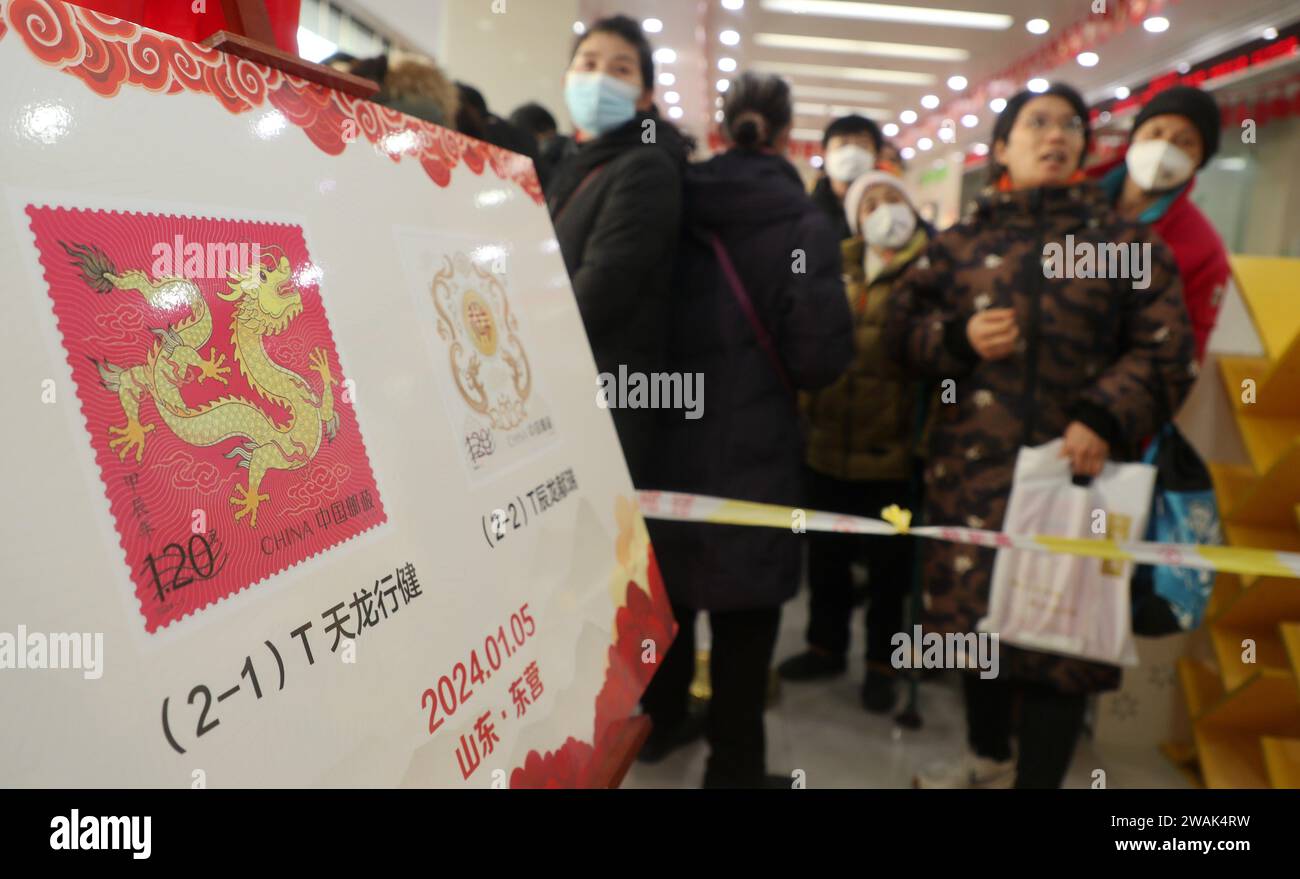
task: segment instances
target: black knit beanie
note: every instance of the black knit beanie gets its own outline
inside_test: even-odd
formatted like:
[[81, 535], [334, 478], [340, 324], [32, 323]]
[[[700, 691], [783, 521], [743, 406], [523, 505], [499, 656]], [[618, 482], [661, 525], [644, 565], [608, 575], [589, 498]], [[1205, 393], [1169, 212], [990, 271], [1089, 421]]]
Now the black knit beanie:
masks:
[[1130, 134], [1130, 139], [1147, 119], [1161, 115], [1180, 115], [1189, 119], [1199, 132], [1202, 140], [1203, 154], [1201, 164], [1202, 168], [1218, 150], [1220, 137], [1220, 113], [1216, 102], [1211, 95], [1197, 88], [1186, 86], [1176, 86], [1159, 93], [1143, 107], [1137, 116]]

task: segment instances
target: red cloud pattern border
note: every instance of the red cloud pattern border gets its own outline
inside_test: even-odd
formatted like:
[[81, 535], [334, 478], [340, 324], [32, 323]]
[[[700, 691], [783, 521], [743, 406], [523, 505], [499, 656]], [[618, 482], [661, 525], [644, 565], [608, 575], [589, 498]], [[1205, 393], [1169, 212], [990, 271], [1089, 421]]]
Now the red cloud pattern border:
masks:
[[96, 94], [112, 98], [125, 84], [169, 95], [188, 91], [212, 95], [228, 112], [239, 114], [267, 106], [278, 111], [325, 153], [339, 156], [350, 143], [364, 139], [395, 162], [413, 157], [438, 187], [448, 186], [452, 171], [462, 164], [478, 176], [489, 167], [498, 178], [517, 184], [536, 204], [544, 203], [539, 181], [530, 159], [456, 132], [250, 61], [56, 0], [0, 0], [0, 40], [10, 28], [38, 60], [79, 78]]

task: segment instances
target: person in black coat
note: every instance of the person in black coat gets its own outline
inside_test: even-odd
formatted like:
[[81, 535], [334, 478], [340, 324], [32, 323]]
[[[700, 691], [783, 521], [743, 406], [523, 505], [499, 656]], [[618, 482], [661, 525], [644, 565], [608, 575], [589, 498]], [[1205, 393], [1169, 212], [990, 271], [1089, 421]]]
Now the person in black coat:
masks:
[[[577, 41], [566, 81], [566, 101], [577, 130], [576, 145], [554, 170], [547, 192], [548, 206], [599, 373], [618, 376], [620, 367], [647, 375], [661, 370], [669, 283], [680, 226], [682, 178], [689, 146], [670, 124], [658, 117], [653, 108], [654, 73], [651, 47], [635, 20], [618, 16], [594, 22]], [[649, 488], [654, 419], [651, 409], [615, 408], [611, 410], [634, 486]]]
[[537, 142], [529, 133], [490, 111], [481, 92], [468, 84], [456, 82], [459, 99], [459, 107], [456, 117], [456, 127], [461, 132], [528, 157], [536, 163], [538, 156]]
[[855, 179], [875, 167], [883, 149], [884, 139], [881, 131], [875, 122], [868, 118], [854, 114], [834, 119], [823, 132], [823, 173], [811, 193], [813, 201], [824, 211], [835, 232], [837, 242], [854, 237], [845, 216], [844, 197], [849, 187]]
[[544, 189], [548, 189], [553, 169], [563, 156], [571, 142], [571, 138], [558, 134], [558, 127], [554, 116], [540, 104], [534, 102], [522, 105], [510, 115], [509, 120], [512, 125], [532, 135], [536, 139], [538, 153], [535, 162], [540, 181]]
[[[688, 169], [686, 225], [670, 316], [669, 361], [672, 371], [704, 375], [702, 417], [687, 419], [679, 412], [662, 412], [660, 485], [662, 489], [795, 506], [802, 496], [802, 440], [795, 392], [829, 386], [848, 366], [853, 355], [852, 322], [842, 283], [840, 248], [826, 218], [805, 193], [797, 171], [783, 157], [792, 121], [790, 88], [781, 78], [747, 73], [733, 81], [724, 108], [725, 130], [734, 146], [722, 155]], [[652, 522], [649, 532], [681, 630], [642, 700], [656, 727], [642, 757], [654, 760], [692, 736], [698, 726], [687, 714], [687, 698], [694, 662], [694, 622], [696, 611], [708, 610], [712, 633], [708, 738], [712, 749], [704, 786], [759, 786], [765, 784], [763, 711], [781, 604], [797, 594], [802, 546], [794, 531], [694, 523]], [[728, 262], [740, 283], [728, 282]]]

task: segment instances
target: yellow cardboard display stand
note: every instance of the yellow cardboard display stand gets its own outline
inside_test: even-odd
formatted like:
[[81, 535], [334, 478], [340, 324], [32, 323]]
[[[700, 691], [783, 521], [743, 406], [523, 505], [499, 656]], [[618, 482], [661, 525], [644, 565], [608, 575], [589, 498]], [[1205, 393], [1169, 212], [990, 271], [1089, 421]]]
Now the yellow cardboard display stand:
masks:
[[[1216, 663], [1185, 657], [1179, 662], [1179, 675], [1193, 730], [1193, 746], [1166, 743], [1165, 754], [1209, 788], [1300, 788], [1300, 584], [1287, 578], [1218, 574], [1205, 622]], [[1264, 347], [1263, 357], [1219, 357], [1219, 370], [1250, 463], [1243, 465], [1210, 464], [1226, 540], [1229, 545], [1300, 551], [1300, 350], [1300, 318], [1294, 280], [1300, 271], [1300, 260], [1234, 256], [1233, 275]]]

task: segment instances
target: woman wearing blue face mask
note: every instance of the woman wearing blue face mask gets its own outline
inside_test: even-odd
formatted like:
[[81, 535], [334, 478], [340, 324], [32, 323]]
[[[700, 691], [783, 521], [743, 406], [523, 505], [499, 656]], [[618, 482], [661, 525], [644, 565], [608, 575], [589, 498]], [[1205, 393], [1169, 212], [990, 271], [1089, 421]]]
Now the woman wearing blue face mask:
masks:
[[[599, 373], [618, 376], [620, 368], [649, 375], [660, 370], [668, 294], [682, 205], [682, 178], [689, 146], [682, 136], [653, 110], [653, 52], [639, 25], [624, 15], [598, 20], [578, 39], [565, 81], [566, 102], [576, 129], [575, 145], [555, 168], [548, 193], [548, 205]], [[652, 488], [649, 461], [653, 447], [653, 409], [612, 409], [614, 421], [634, 485]]]

